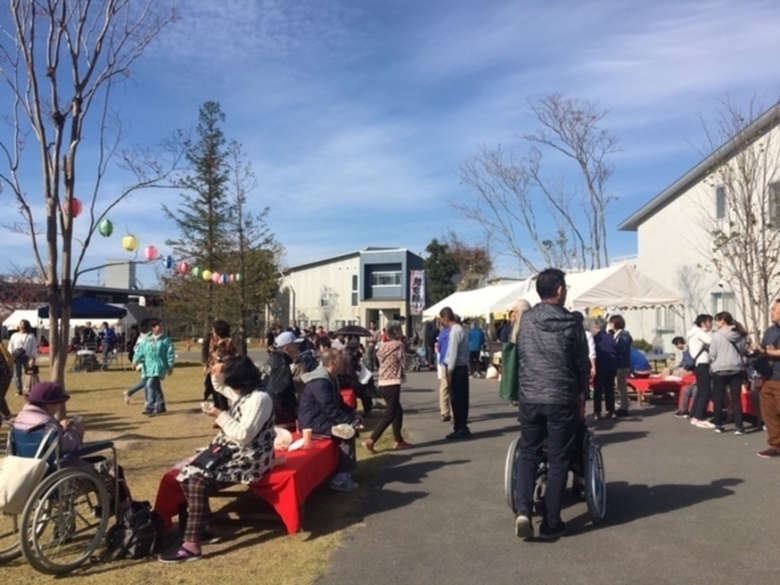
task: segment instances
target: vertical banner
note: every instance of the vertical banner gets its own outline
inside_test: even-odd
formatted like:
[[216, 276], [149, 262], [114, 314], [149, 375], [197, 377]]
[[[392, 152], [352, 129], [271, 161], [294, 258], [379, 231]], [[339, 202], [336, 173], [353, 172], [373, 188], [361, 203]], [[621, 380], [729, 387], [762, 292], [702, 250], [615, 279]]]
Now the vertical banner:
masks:
[[410, 273], [410, 290], [409, 303], [411, 315], [421, 315], [425, 306], [425, 270], [412, 270]]

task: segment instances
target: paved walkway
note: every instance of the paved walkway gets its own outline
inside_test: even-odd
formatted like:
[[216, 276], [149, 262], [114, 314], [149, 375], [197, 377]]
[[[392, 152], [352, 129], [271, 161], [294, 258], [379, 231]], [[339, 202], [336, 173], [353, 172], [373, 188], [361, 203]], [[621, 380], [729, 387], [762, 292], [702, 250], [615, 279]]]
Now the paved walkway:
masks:
[[608, 484], [607, 518], [598, 528], [590, 525], [585, 504], [567, 500], [563, 518], [569, 523], [570, 535], [555, 543], [525, 542], [514, 536], [514, 517], [506, 504], [503, 489], [503, 468], [507, 446], [518, 430], [515, 411], [499, 399], [495, 380], [476, 380], [471, 382], [470, 442], [444, 441], [450, 426], [439, 422], [435, 373], [412, 374], [402, 399], [406, 411], [405, 426], [416, 449], [387, 455], [390, 460], [365, 504], [364, 525], [352, 529], [335, 555], [330, 573], [318, 582], [322, 585], [367, 584], [561, 584], [565, 583], [632, 584], [731, 584], [746, 581], [769, 584], [780, 581], [777, 541], [780, 507], [775, 503], [780, 483], [780, 461], [758, 459], [756, 452], [765, 447], [765, 434], [759, 431], [742, 437], [694, 428], [685, 421], [674, 419], [672, 402], [658, 401], [634, 410], [639, 416], [597, 423], [597, 439], [603, 447]]

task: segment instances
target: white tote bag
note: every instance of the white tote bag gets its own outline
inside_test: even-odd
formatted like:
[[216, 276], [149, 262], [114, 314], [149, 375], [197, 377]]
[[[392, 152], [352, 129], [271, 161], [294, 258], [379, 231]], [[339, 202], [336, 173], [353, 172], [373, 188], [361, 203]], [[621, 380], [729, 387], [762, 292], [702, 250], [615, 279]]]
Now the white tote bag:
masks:
[[57, 446], [57, 441], [52, 441], [48, 448], [44, 451], [53, 431], [49, 431], [42, 441], [34, 458], [9, 455], [0, 461], [0, 511], [9, 514], [21, 514], [28, 498], [32, 492], [42, 480], [49, 467], [48, 458]]

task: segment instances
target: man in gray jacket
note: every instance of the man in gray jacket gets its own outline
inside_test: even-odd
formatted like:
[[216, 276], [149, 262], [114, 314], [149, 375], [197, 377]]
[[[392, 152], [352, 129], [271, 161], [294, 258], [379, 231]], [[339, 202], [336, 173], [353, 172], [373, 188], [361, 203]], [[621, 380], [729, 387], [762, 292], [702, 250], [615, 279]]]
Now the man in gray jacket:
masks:
[[566, 525], [560, 518], [561, 502], [566, 484], [576, 437], [581, 423], [581, 408], [587, 393], [590, 367], [587, 344], [584, 328], [574, 314], [564, 308], [567, 290], [564, 273], [556, 269], [546, 269], [537, 275], [536, 286], [541, 302], [526, 312], [523, 317], [518, 339], [518, 367], [521, 434], [520, 443], [521, 454], [518, 469], [516, 535], [522, 537], [533, 538], [533, 527], [531, 521], [535, 473], [543, 456], [543, 441], [547, 438], [548, 475], [545, 496], [546, 515], [539, 528], [539, 538], [554, 540], [566, 533]]

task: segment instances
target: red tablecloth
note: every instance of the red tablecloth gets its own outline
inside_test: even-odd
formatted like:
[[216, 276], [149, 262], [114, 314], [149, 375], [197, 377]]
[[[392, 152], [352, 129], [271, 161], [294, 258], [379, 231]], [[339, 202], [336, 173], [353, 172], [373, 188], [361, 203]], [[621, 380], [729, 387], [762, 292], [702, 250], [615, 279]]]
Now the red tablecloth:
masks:
[[354, 389], [347, 388], [343, 388], [341, 391], [342, 398], [345, 404], [353, 409], [357, 409], [357, 396]]
[[[301, 508], [309, 494], [335, 471], [338, 460], [338, 449], [333, 441], [326, 439], [314, 440], [312, 449], [300, 449], [292, 452], [282, 451], [277, 452], [277, 456], [286, 458], [286, 463], [276, 467], [258, 483], [250, 486], [257, 496], [270, 504], [283, 520], [289, 534], [293, 534], [299, 531], [302, 523]], [[162, 477], [158, 490], [154, 508], [163, 518], [167, 531], [172, 525], [172, 517], [178, 516], [181, 505], [187, 502], [180, 483], [176, 479], [180, 471], [172, 469]]]
[[687, 386], [695, 382], [695, 376], [687, 376], [680, 380], [667, 378], [658, 376], [651, 376], [647, 378], [627, 378], [628, 385], [634, 389], [639, 396], [641, 403], [641, 398], [643, 394], [650, 393], [654, 395], [664, 395], [670, 393], [674, 393], [678, 395]]

